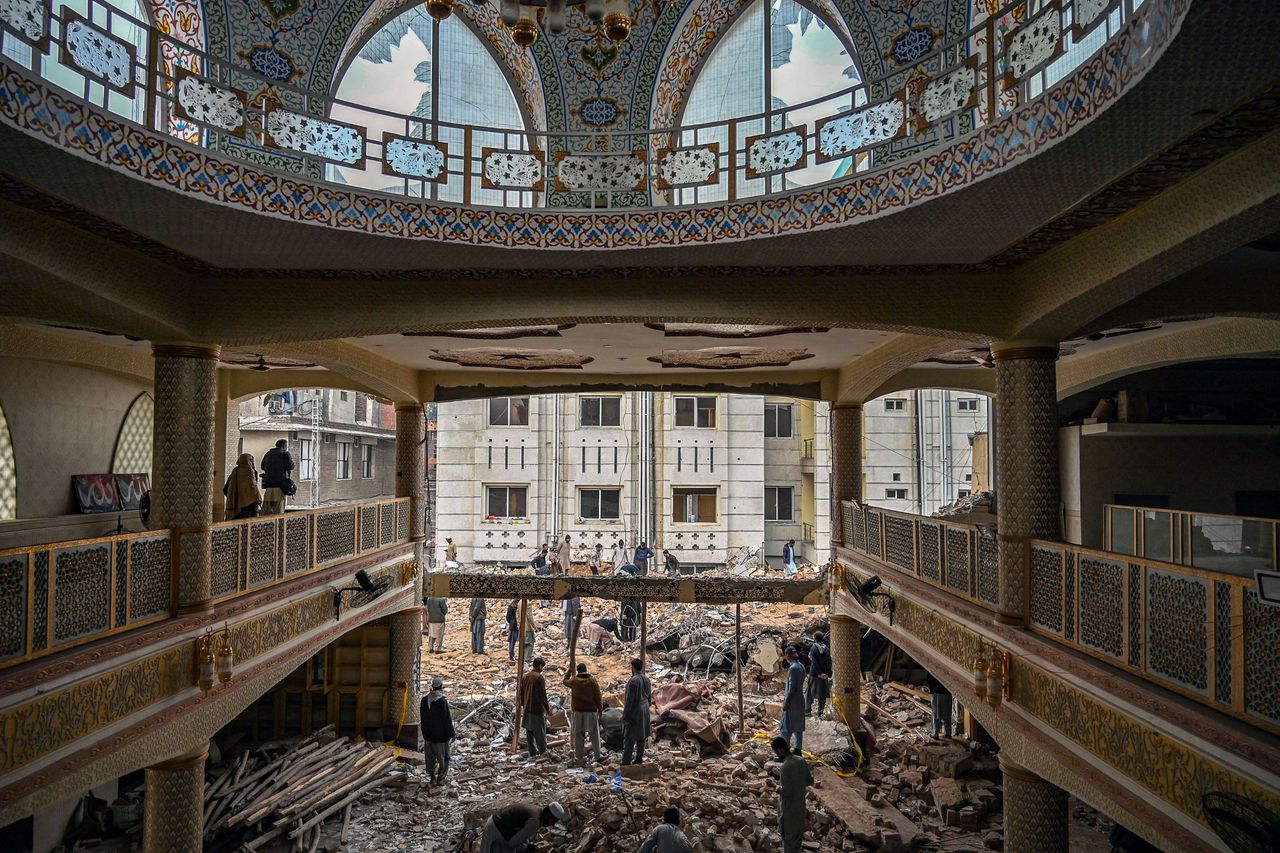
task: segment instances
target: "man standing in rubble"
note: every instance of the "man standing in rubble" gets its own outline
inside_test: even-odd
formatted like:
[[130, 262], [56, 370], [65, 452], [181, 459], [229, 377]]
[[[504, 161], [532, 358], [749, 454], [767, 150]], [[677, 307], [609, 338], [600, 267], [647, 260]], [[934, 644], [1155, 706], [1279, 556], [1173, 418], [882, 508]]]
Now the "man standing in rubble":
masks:
[[425, 755], [426, 771], [430, 784], [443, 784], [449, 767], [450, 757], [450, 745], [456, 734], [454, 728], [448, 702], [443, 693], [443, 682], [441, 677], [437, 676], [432, 679], [430, 692], [420, 701], [420, 726], [425, 744]]
[[601, 690], [595, 678], [588, 673], [586, 663], [578, 663], [574, 672], [573, 658], [570, 657], [570, 672], [566, 674], [563, 683], [570, 689], [571, 697], [573, 747], [576, 762], [581, 763], [584, 757], [586, 737], [590, 736], [595, 763], [600, 763], [602, 759], [600, 744], [600, 716], [604, 710]]
[[515, 662], [519, 632], [518, 611], [519, 603], [518, 599], [513, 599], [507, 607], [505, 616], [508, 629], [509, 662]]
[[570, 535], [566, 534], [563, 540], [558, 547], [557, 556], [559, 567], [559, 572], [567, 575], [571, 573], [571, 544]]
[[545, 659], [538, 657], [532, 661], [532, 671], [526, 674], [518, 687], [518, 700], [523, 713], [522, 726], [526, 733], [527, 746], [530, 759], [547, 751], [546, 732], [546, 719], [550, 709], [543, 670], [545, 665]]
[[655, 554], [647, 545], [647, 542], [642, 540], [634, 552], [633, 557], [634, 564], [637, 568], [637, 574], [641, 576], [647, 576], [649, 567], [649, 561], [654, 558]]
[[832, 661], [829, 647], [826, 643], [825, 634], [819, 632], [814, 634], [814, 639], [809, 652], [810, 663], [806, 696], [805, 716], [811, 715], [815, 698], [818, 708], [817, 715], [822, 717], [830, 691], [830, 680], [832, 672]]
[[487, 621], [487, 604], [485, 599], [481, 597], [472, 597], [469, 607], [469, 617], [471, 636], [471, 643], [472, 653], [485, 655], [485, 633]]
[[603, 545], [598, 542], [590, 556], [588, 562], [590, 571], [593, 576], [598, 576], [601, 563], [603, 559]]
[[564, 600], [562, 605], [564, 617], [564, 635], [566, 644], [569, 643], [574, 635], [578, 617], [581, 607], [579, 597], [568, 597]]
[[794, 749], [798, 752], [802, 749], [803, 735], [805, 728], [805, 701], [804, 690], [806, 673], [796, 646], [786, 646], [784, 654], [789, 664], [786, 676], [786, 684], [780, 723], [780, 734], [789, 747], [794, 739]]
[[456, 568], [460, 567], [458, 560], [458, 551], [457, 546], [450, 537], [446, 537], [446, 541], [447, 545], [445, 559], [447, 568]]
[[650, 727], [651, 683], [643, 673], [643, 663], [638, 657], [631, 661], [632, 674], [625, 688], [623, 711], [623, 751], [621, 765], [631, 764], [634, 750], [634, 764], [643, 764], [645, 747]]
[[619, 540], [613, 550], [612, 557], [612, 562], [615, 572], [623, 566], [630, 564], [630, 558], [623, 540]]
[[796, 563], [795, 540], [791, 539], [784, 546], [783, 551], [784, 577], [790, 578], [797, 574], [798, 569]]
[[563, 819], [564, 809], [559, 803], [553, 802], [541, 809], [535, 803], [516, 803], [508, 805], [491, 815], [485, 822], [478, 853], [523, 853], [541, 827], [551, 826]]
[[624, 642], [635, 642], [640, 624], [642, 602], [635, 599], [625, 599], [620, 602], [619, 623], [621, 638]]
[[779, 774], [778, 825], [783, 844], [784, 853], [800, 853], [807, 818], [806, 799], [806, 788], [815, 783], [807, 763], [800, 755], [793, 753], [784, 737], [775, 737], [771, 743], [774, 753], [782, 763]]
[[427, 633], [429, 640], [429, 652], [444, 652], [443, 644], [446, 618], [448, 607], [447, 599], [442, 597], [428, 597], [425, 602], [427, 614]]

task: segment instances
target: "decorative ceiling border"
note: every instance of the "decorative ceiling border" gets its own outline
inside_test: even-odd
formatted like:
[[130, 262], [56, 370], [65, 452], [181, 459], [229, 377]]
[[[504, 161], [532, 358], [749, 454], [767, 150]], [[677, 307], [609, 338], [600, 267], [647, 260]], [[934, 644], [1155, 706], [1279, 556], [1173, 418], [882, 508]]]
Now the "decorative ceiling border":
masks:
[[[703, 208], [576, 213], [533, 210], [479, 211], [290, 180], [245, 164], [230, 162], [143, 130], [60, 93], [9, 64], [0, 65], [0, 116], [22, 132], [44, 139], [76, 140], [76, 155], [178, 192], [288, 220], [401, 238], [520, 248], [618, 249], [728, 242], [824, 229], [881, 216], [913, 206], [1012, 167], [1080, 129], [1150, 70], [1176, 34], [1191, 0], [1150, 0], [1139, 17], [1047, 95], [923, 159], [904, 161], [882, 171], [812, 190]], [[1070, 99], [1054, 93], [1074, 92]]]

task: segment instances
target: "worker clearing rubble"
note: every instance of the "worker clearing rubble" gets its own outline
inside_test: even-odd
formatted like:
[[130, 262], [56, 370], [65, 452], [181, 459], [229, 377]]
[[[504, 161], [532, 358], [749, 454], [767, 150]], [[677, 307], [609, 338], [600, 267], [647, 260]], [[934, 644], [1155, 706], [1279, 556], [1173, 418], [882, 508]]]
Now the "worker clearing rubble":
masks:
[[591, 738], [594, 761], [598, 764], [602, 762], [600, 725], [600, 716], [604, 710], [602, 694], [598, 683], [594, 677], [588, 674], [586, 663], [577, 664], [575, 674], [572, 655], [570, 661], [570, 674], [566, 674], [563, 683], [569, 688], [571, 696], [573, 750], [576, 763], [580, 763], [584, 760], [587, 736]]
[[542, 808], [533, 803], [517, 803], [509, 805], [491, 815], [484, 824], [479, 853], [525, 853], [528, 844], [542, 827], [551, 826], [563, 819], [564, 809], [559, 803], [553, 802]]
[[600, 654], [613, 651], [621, 646], [621, 637], [619, 633], [619, 620], [614, 618], [599, 618], [591, 622], [588, 627], [588, 639], [594, 654]]
[[546, 730], [546, 719], [550, 709], [543, 670], [545, 665], [545, 659], [538, 657], [532, 661], [532, 672], [526, 673], [519, 685], [518, 700], [523, 713], [523, 727], [526, 733], [527, 745], [530, 759], [547, 751]]
[[800, 853], [807, 819], [806, 804], [806, 788], [815, 783], [807, 763], [803, 757], [792, 752], [785, 738], [776, 736], [771, 743], [774, 753], [782, 764], [779, 774], [778, 821], [779, 831], [782, 838], [784, 853]]
[[787, 646], [784, 653], [789, 664], [786, 676], [786, 684], [780, 723], [780, 733], [789, 746], [794, 739], [794, 748], [798, 753], [802, 748], [805, 725], [805, 700], [804, 690], [806, 674], [797, 647]]
[[692, 846], [687, 837], [679, 827], [681, 816], [679, 809], [675, 807], [668, 807], [665, 811], [663, 817], [663, 823], [654, 829], [639, 848], [639, 853], [692, 853]]

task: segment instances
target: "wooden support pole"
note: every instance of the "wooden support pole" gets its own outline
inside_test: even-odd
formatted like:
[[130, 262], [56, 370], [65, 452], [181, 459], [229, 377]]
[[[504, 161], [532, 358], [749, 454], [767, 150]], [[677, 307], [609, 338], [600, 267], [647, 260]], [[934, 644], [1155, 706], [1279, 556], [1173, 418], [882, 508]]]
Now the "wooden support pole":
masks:
[[738, 736], [740, 741], [745, 729], [744, 720], [743, 681], [741, 653], [741, 603], [735, 603], [735, 666], [737, 685], [738, 715]]
[[521, 599], [519, 614], [519, 629], [517, 659], [517, 676], [515, 710], [511, 744], [509, 752], [514, 755], [518, 751], [522, 710], [522, 704], [520, 700], [520, 688], [523, 681], [528, 610], [528, 599]]
[[640, 625], [640, 647], [638, 656], [641, 662], [641, 668], [643, 673], [647, 663], [646, 645], [647, 647], [647, 606], [648, 602], [641, 602]]

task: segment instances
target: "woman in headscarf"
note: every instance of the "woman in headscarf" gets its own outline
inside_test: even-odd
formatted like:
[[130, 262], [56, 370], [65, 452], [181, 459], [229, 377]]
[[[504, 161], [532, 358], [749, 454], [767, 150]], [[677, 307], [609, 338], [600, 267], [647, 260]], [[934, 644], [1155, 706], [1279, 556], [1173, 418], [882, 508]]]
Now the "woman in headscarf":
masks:
[[235, 467], [229, 476], [224, 486], [223, 492], [226, 498], [225, 520], [255, 517], [258, 513], [258, 508], [262, 498], [254, 457], [250, 454], [244, 453], [238, 457]]

